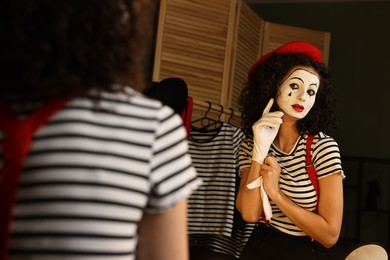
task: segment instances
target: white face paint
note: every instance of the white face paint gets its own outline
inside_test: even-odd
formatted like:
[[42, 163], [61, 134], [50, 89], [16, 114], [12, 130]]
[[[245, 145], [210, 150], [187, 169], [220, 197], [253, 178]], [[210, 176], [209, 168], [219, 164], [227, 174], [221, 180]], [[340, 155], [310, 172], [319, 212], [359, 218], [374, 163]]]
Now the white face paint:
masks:
[[315, 70], [309, 67], [296, 67], [291, 70], [291, 73], [279, 87], [279, 94], [277, 98], [277, 103], [281, 111], [293, 117], [300, 119], [304, 118], [308, 113], [314, 105], [316, 96], [319, 86], [319, 77], [315, 71]]

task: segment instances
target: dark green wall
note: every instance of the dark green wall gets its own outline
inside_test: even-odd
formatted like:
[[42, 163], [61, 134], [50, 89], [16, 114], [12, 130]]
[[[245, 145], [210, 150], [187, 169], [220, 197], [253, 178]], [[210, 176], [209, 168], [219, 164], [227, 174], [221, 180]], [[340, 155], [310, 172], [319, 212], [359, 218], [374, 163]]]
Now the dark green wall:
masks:
[[331, 36], [329, 67], [333, 74], [337, 83], [338, 115], [337, 130], [334, 137], [339, 144], [343, 155], [374, 158], [390, 158], [390, 2], [367, 2], [365, 3], [323, 3], [301, 4], [272, 4], [250, 5], [253, 10], [262, 18], [267, 21], [330, 32]]

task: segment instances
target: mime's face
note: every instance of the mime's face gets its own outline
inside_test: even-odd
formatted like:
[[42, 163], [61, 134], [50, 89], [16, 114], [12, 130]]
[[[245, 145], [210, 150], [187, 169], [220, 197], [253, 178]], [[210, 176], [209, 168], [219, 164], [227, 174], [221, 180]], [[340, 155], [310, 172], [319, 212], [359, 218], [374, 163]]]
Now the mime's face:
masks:
[[281, 111], [295, 118], [300, 119], [304, 118], [309, 112], [313, 106], [315, 102], [316, 95], [318, 91], [319, 87], [319, 76], [313, 68], [309, 67], [304, 67], [300, 66], [292, 68], [289, 73], [279, 88], [279, 94], [276, 101]]

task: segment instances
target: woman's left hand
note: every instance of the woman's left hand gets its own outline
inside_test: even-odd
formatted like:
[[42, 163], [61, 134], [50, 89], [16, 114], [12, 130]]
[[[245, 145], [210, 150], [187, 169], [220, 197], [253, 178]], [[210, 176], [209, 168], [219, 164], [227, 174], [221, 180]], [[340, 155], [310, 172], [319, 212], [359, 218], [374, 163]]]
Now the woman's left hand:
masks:
[[281, 169], [275, 157], [271, 156], [267, 156], [264, 161], [265, 162], [261, 165], [261, 169], [260, 174], [262, 175], [263, 179], [263, 185], [266, 192], [268, 196], [272, 199], [279, 191], [279, 181]]

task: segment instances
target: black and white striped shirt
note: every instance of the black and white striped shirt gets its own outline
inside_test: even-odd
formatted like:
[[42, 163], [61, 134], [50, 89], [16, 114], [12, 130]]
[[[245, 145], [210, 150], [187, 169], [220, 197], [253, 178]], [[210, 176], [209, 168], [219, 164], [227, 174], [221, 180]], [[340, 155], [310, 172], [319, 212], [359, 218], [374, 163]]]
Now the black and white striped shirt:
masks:
[[[103, 93], [102, 97], [97, 103], [89, 98], [95, 95], [92, 91], [86, 96], [74, 99], [58, 112], [34, 135], [31, 149], [25, 161], [21, 176], [13, 217], [9, 251], [10, 259], [92, 259], [134, 259], [137, 245], [137, 227], [145, 212], [156, 213], [164, 211], [191, 194], [200, 183], [189, 154], [186, 133], [180, 118], [173, 110], [157, 101], [150, 100], [128, 89], [128, 93]], [[4, 137], [0, 131], [0, 146]], [[2, 165], [2, 157], [0, 157], [0, 168]]]
[[[302, 135], [290, 153], [286, 153], [278, 149], [275, 145], [271, 145], [270, 150], [268, 154], [274, 156], [277, 160], [281, 168], [280, 185], [280, 189], [294, 202], [301, 207], [309, 211], [314, 211], [317, 203], [317, 198], [315, 190], [309, 178], [306, 168], [306, 145], [307, 135]], [[317, 174], [317, 178], [321, 179], [336, 173], [340, 173], [344, 176], [341, 164], [341, 160], [338, 145], [334, 139], [322, 133], [318, 133], [314, 138], [311, 148], [312, 161]], [[271, 201], [273, 215], [269, 224], [280, 230], [291, 235], [302, 236], [307, 235], [291, 222], [291, 220], [287, 218], [283, 212]], [[253, 138], [247, 138], [241, 143], [240, 154], [240, 171], [250, 167], [252, 154]]]
[[238, 212], [235, 209], [235, 202], [238, 184], [238, 167], [239, 149], [241, 142], [245, 137], [243, 131], [239, 128], [225, 123], [216, 131], [198, 131], [195, 129], [191, 129], [190, 153], [194, 164], [200, 177], [203, 179], [203, 185], [192, 194], [189, 198], [189, 207], [188, 220], [190, 239], [190, 246], [195, 247], [205, 247], [215, 251], [238, 257], [242, 249], [250, 235], [254, 225], [250, 224], [246, 225], [241, 218], [237, 216]]

